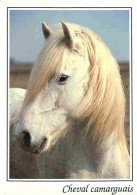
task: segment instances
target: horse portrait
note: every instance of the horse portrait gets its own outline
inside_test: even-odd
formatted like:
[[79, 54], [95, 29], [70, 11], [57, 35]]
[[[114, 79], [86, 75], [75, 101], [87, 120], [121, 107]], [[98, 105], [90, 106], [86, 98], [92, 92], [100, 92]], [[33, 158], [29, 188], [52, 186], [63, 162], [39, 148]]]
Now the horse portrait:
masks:
[[12, 153], [14, 159], [17, 159], [14, 165], [20, 172], [13, 178], [20, 178], [20, 173], [24, 171], [24, 175], [22, 178], [27, 178], [32, 179], [36, 178], [43, 179], [126, 179], [130, 178], [130, 162], [124, 130], [125, 104], [125, 97], [123, 87], [119, 70], [119, 66], [106, 45], [93, 31], [75, 24], [61, 22], [61, 28], [57, 31], [53, 31], [44, 23], [42, 23], [42, 29], [46, 42], [42, 50], [38, 56], [32, 69], [28, 84], [27, 89], [14, 88], [10, 90], [10, 124], [12, 129], [10, 137], [10, 153]]

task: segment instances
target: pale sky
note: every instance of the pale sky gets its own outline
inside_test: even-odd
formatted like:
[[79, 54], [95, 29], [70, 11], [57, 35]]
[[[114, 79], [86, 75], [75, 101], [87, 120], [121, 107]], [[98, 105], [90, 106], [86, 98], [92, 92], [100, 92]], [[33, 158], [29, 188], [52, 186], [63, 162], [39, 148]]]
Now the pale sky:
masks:
[[111, 51], [112, 55], [116, 58], [117, 61], [129, 61], [129, 10], [72, 10], [11, 10], [10, 13], [10, 57], [14, 58], [17, 63], [23, 62], [30, 63], [35, 61], [38, 54], [42, 48], [44, 44], [44, 38], [42, 33], [41, 24], [43, 21], [50, 26], [61, 21], [79, 24], [79, 25], [90, 28], [100, 36], [107, 45]]

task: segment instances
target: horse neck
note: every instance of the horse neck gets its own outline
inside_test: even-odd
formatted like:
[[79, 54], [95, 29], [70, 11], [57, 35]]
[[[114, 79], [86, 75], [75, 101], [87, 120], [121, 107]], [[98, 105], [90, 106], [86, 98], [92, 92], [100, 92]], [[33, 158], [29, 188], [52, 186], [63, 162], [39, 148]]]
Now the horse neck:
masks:
[[[76, 140], [78, 135], [80, 141], [83, 143], [82, 147], [84, 147], [84, 152], [86, 152], [89, 161], [92, 165], [98, 177], [114, 177], [125, 178], [129, 177], [129, 156], [125, 137], [124, 130], [125, 129], [121, 128], [121, 139], [119, 139], [119, 131], [113, 132], [106, 138], [105, 139], [100, 141], [100, 139], [96, 138], [94, 139], [92, 136], [92, 132], [94, 131], [94, 127], [93, 125], [86, 135], [85, 131], [84, 124], [79, 124], [78, 127], [80, 128], [77, 128], [73, 129], [73, 136]], [[110, 166], [112, 168], [109, 170]], [[80, 142], [79, 145], [81, 145]]]
[[[122, 163], [122, 161], [121, 150], [119, 146], [119, 143], [115, 143], [115, 140], [112, 134], [107, 140], [106, 140], [101, 143], [97, 140], [93, 140], [91, 136], [92, 129], [91, 128], [87, 135], [86, 134], [84, 130], [85, 124], [80, 122], [75, 122], [72, 126], [68, 128], [67, 132], [64, 136], [60, 138], [53, 148], [52, 148], [50, 152], [43, 154], [43, 161], [40, 162], [41, 164], [44, 168], [43, 173], [45, 172], [47, 178], [47, 173], [49, 178], [63, 178], [67, 176], [65, 175], [69, 175], [69, 172], [76, 172], [83, 169], [87, 171], [88, 169], [88, 174], [90, 171], [90, 175], [89, 178], [96, 177], [97, 174], [98, 176], [99, 177], [103, 177], [108, 176], [110, 175], [106, 172], [111, 172], [108, 168], [108, 166], [112, 168], [113, 171], [113, 166], [116, 166], [116, 163], [119, 167]], [[120, 176], [125, 171], [121, 171], [122, 173], [119, 173], [120, 171], [118, 173]], [[127, 165], [124, 165], [124, 169], [126, 169], [125, 166]], [[118, 174], [116, 173], [115, 173], [116, 176]]]
[[101, 141], [97, 139], [93, 140], [92, 139], [89, 133], [89, 136], [87, 136], [87, 140], [88, 148], [92, 157], [92, 161], [95, 162], [94, 166], [95, 166], [98, 173], [99, 178], [100, 176], [104, 178], [106, 177], [121, 178], [125, 178], [129, 177], [129, 156], [125, 137], [124, 130], [125, 129], [121, 128], [121, 137], [119, 140], [119, 135], [118, 131], [114, 132], [111, 133], [108, 137]]

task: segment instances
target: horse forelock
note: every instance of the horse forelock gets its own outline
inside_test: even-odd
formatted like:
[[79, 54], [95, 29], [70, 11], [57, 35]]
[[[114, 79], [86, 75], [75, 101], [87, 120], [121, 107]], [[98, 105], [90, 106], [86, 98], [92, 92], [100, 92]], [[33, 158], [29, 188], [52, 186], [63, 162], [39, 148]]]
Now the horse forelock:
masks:
[[27, 92], [25, 100], [25, 104], [27, 104], [31, 101], [33, 101], [43, 88], [47, 86], [51, 78], [57, 70], [58, 69], [59, 69], [62, 63], [63, 55], [65, 49], [65, 45], [63, 43], [61, 39], [55, 39], [55, 37], [52, 38], [54, 39], [49, 40], [40, 53], [33, 67], [28, 84], [27, 88]]

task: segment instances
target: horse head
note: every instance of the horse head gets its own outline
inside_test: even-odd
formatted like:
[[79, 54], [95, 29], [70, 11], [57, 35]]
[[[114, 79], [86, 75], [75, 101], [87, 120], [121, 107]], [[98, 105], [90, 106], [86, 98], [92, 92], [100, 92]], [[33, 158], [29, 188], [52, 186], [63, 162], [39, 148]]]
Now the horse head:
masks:
[[17, 138], [20, 144], [24, 149], [33, 153], [39, 153], [43, 151], [48, 150], [51, 146], [55, 144], [58, 139], [65, 133], [68, 126], [73, 123], [73, 121], [77, 119], [81, 113], [75, 111], [80, 104], [84, 97], [87, 92], [89, 80], [90, 66], [90, 61], [88, 52], [87, 48], [83, 39], [82, 33], [79, 28], [74, 29], [68, 24], [62, 23], [63, 31], [53, 32], [49, 29], [45, 23], [42, 24], [43, 34], [47, 41], [45, 46], [38, 57], [31, 73], [27, 91], [20, 117], [19, 121], [16, 127]]

